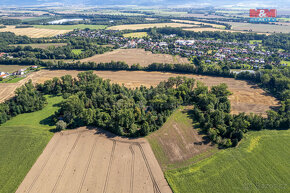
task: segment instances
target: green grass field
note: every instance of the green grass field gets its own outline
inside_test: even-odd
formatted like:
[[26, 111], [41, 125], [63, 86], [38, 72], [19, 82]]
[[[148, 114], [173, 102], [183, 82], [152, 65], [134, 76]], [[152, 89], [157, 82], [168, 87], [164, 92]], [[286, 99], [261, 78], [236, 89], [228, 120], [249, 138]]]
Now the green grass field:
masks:
[[131, 33], [123, 34], [124, 37], [138, 38], [147, 37], [148, 36], [147, 32], [134, 32], [136, 33]]
[[72, 52], [73, 54], [78, 55], [82, 53], [82, 49], [73, 49]]
[[290, 66], [290, 61], [287, 61], [283, 60], [279, 63], [283, 64], [287, 64], [287, 66]]
[[71, 30], [79, 28], [80, 29], [90, 28], [91, 29], [104, 29], [107, 27], [104, 25], [90, 25], [81, 24], [77, 25], [34, 25], [35, 28], [49, 29], [60, 30]]
[[21, 80], [25, 78], [26, 77], [16, 77], [18, 78], [14, 78], [7, 81], [6, 82], [5, 80], [1, 82], [5, 83], [16, 83]]
[[0, 126], [0, 178], [1, 176], [0, 185], [0, 193], [10, 193], [15, 192], [17, 188], [20, 184], [47, 144], [53, 135], [54, 134], [48, 130], [55, 128], [53, 126], [49, 126], [49, 121], [47, 118], [51, 115], [59, 108], [54, 105], [60, 103], [63, 97], [47, 97], [48, 101], [48, 105], [43, 109], [39, 111], [31, 113], [22, 114], [15, 117]]
[[258, 44], [262, 43], [262, 40], [249, 40], [249, 43], [252, 44], [258, 43]]
[[276, 192], [290, 192], [290, 187], [289, 183], [290, 175], [290, 155], [289, 157], [290, 148], [289, 144], [290, 138], [290, 130], [283, 131], [269, 130], [254, 132], [249, 132], [237, 148], [233, 148], [222, 150], [207, 158], [188, 167], [179, 169], [166, 171], [165, 174], [167, 180], [175, 193], [206, 192], [267, 192], [271, 193]]

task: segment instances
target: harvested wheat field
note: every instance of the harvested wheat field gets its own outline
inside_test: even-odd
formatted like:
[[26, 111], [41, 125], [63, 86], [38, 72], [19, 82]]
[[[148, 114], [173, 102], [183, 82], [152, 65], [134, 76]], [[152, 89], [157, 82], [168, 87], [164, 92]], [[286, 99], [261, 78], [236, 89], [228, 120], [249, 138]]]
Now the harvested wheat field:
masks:
[[[166, 81], [169, 77], [182, 76], [190, 77], [203, 82], [208, 86], [216, 85], [222, 83], [226, 83], [233, 94], [229, 98], [231, 102], [232, 109], [232, 113], [237, 113], [242, 112], [251, 113], [265, 114], [267, 110], [278, 105], [278, 101], [273, 97], [269, 95], [263, 90], [256, 85], [250, 83], [246, 81], [237, 80], [230, 78], [217, 77], [198, 75], [189, 75], [173, 73], [152, 72], [136, 71], [94, 71], [94, 73], [101, 77], [106, 79], [110, 79], [114, 83], [123, 84], [129, 88], [135, 88], [143, 85], [147, 87], [156, 86], [161, 81]], [[72, 70], [68, 71], [64, 70], [43, 70], [30, 74], [27, 78], [22, 80], [17, 83], [12, 83], [0, 84], [0, 101], [2, 101], [12, 96], [13, 96], [14, 90], [22, 84], [29, 79], [32, 79], [34, 83], [42, 83], [46, 80], [52, 79], [54, 77], [60, 77], [64, 75], [69, 74], [75, 78], [80, 71]], [[3, 91], [4, 88], [7, 91]]]
[[21, 80], [16, 83], [0, 83], [0, 103], [1, 103], [10, 98], [14, 96], [14, 93], [17, 88], [21, 86], [26, 82], [28, 81], [28, 78], [26, 78]]
[[169, 27], [192, 27], [195, 25], [180, 23], [154, 23], [150, 24], [136, 24], [124, 25], [120, 25], [114, 26], [107, 28], [110, 30], [135, 30], [142, 29], [151, 28], [158, 27], [156, 28]]
[[15, 26], [6, 26], [6, 28], [2, 28], [1, 27], [0, 32], [7, 32], [7, 31], [15, 33], [17, 35], [25, 35], [32, 38], [50, 37], [56, 36], [57, 35], [66, 33], [72, 31], [70, 30], [56, 30], [48, 29], [30, 28], [15, 28]]
[[179, 63], [181, 64], [190, 63], [187, 58], [182, 57], [178, 56], [174, 56], [167, 54], [153, 54], [149, 51], [145, 51], [144, 49], [118, 49], [111, 52], [107, 52], [105, 53], [100, 55], [96, 55], [88, 58], [82, 59], [81, 62], [94, 62], [98, 63], [102, 62], [121, 61], [123, 61], [130, 65], [139, 63], [142, 66], [147, 66], [155, 62], [158, 63]]
[[122, 193], [144, 192], [149, 193], [170, 193], [171, 191], [164, 177], [161, 169], [148, 143], [145, 139], [130, 139], [118, 137], [108, 132], [101, 130], [89, 130], [85, 128], [56, 133], [38, 159], [21, 184], [16, 192], [21, 193], [27, 192], [34, 193], [66, 193], [94, 192], [111, 193], [115, 192]]

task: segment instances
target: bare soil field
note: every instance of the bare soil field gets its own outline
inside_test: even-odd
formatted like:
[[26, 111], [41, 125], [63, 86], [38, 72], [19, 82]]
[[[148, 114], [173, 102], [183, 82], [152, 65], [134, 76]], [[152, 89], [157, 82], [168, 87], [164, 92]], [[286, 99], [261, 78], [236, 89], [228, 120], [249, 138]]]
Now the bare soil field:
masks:
[[290, 26], [271, 25], [269, 24], [259, 24], [247, 23], [229, 22], [224, 22], [232, 25], [232, 29], [234, 30], [249, 31], [256, 32], [273, 33], [290, 33]]
[[153, 54], [149, 51], [145, 51], [144, 49], [119, 49], [111, 52], [107, 52], [103, 54], [99, 55], [97, 55], [87, 58], [81, 60], [81, 62], [94, 62], [98, 63], [102, 62], [121, 61], [123, 61], [130, 65], [139, 63], [142, 66], [147, 66], [155, 62], [158, 63], [178, 63], [182, 64], [189, 63], [188, 59], [178, 56], [174, 56], [167, 54]]
[[10, 72], [8, 73], [14, 72], [21, 69], [26, 68], [31, 66], [16, 65], [1, 65], [0, 63], [0, 72]]
[[1, 27], [0, 32], [7, 32], [7, 31], [15, 33], [17, 35], [25, 35], [32, 38], [50, 37], [51, 37], [55, 36], [59, 34], [63, 34], [72, 31], [70, 30], [56, 30], [48, 29], [30, 28], [15, 28], [15, 26], [6, 26], [6, 28], [2, 28]]
[[107, 28], [110, 30], [134, 30], [150, 28], [157, 27], [157, 28], [166, 27], [191, 27], [195, 26], [190, 24], [174, 23], [154, 23], [150, 24], [136, 24], [124, 25], [120, 25], [114, 26]]
[[38, 44], [12, 44], [9, 46], [22, 46], [20, 47], [31, 46], [33, 48], [39, 48], [46, 49], [53, 46], [56, 47], [66, 46], [68, 44], [64, 43], [42, 43]]
[[85, 128], [81, 128], [74, 130], [64, 131], [60, 133], [56, 133], [25, 178], [15, 193], [22, 193], [27, 192], [34, 193], [70, 193], [79, 192], [126, 193], [140, 192], [153, 193], [168, 193], [172, 192], [167, 183], [164, 177], [161, 169], [154, 155], [148, 142], [144, 139], [132, 139], [117, 137], [111, 133], [100, 130], [89, 130]]

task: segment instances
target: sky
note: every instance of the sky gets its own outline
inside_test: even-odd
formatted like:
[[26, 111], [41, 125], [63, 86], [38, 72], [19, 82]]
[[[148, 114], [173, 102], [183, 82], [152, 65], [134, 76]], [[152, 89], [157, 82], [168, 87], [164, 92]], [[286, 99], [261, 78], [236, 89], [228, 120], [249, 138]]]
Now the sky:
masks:
[[128, 5], [151, 6], [173, 6], [175, 5], [179, 7], [185, 6], [186, 7], [192, 7], [209, 6], [218, 7], [222, 6], [229, 7], [236, 6], [248, 8], [249, 7], [253, 8], [260, 7], [267, 8], [290, 7], [290, 0], [254, 0], [256, 1], [250, 0], [0, 0], [0, 6], [15, 6], [48, 5], [77, 5], [81, 4], [98, 6], [102, 6], [109, 5], [109, 6], [116, 5]]

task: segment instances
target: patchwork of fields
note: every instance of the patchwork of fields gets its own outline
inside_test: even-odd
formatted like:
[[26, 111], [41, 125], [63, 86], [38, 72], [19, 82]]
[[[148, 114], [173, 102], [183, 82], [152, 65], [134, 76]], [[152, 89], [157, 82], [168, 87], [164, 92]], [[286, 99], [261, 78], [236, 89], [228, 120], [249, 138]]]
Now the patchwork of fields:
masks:
[[91, 29], [104, 29], [107, 27], [104, 25], [90, 25], [80, 24], [78, 25], [34, 25], [35, 28], [45, 29], [60, 30], [65, 30], [82, 29], [88, 28]]
[[54, 128], [54, 126], [50, 126], [48, 117], [52, 115], [59, 108], [55, 105], [57, 104], [63, 99], [60, 97], [48, 97], [48, 105], [43, 109], [39, 111], [31, 113], [22, 114], [15, 117], [0, 126], [0, 174], [1, 178], [0, 183], [0, 193], [8, 193], [15, 192], [17, 188], [20, 184], [37, 159], [53, 135], [49, 130]]
[[267, 192], [271, 193], [276, 192], [289, 192], [290, 190], [289, 182], [290, 176], [289, 169], [290, 158], [289, 154], [290, 148], [288, 144], [290, 137], [290, 130], [278, 131], [264, 130], [266, 131], [253, 132], [249, 132], [238, 147], [222, 150], [207, 158], [199, 162], [187, 167], [166, 171], [165, 175], [174, 193], [207, 192]]
[[142, 29], [151, 28], [158, 27], [156, 28], [167, 27], [191, 27], [195, 26], [190, 24], [176, 23], [154, 23], [150, 24], [138, 24], [122, 25], [112, 26], [107, 29], [114, 30], [135, 30]]

